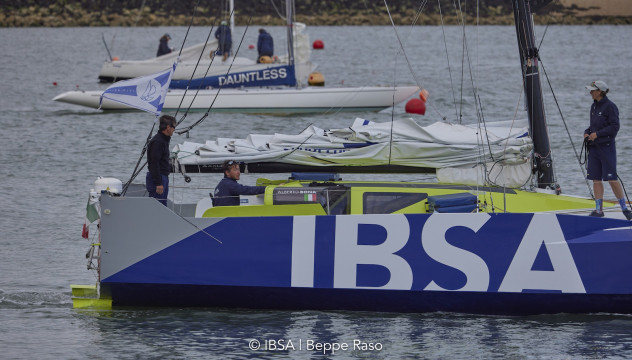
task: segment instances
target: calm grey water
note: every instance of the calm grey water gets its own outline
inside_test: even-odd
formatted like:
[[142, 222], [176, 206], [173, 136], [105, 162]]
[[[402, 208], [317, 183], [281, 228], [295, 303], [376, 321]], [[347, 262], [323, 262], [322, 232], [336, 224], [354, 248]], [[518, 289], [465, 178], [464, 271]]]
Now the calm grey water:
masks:
[[[0, 127], [2, 131], [0, 159], [0, 359], [106, 359], [133, 358], [198, 359], [289, 358], [304, 359], [349, 358], [386, 359], [412, 358], [429, 359], [509, 359], [632, 359], [632, 317], [606, 314], [517, 317], [496, 317], [450, 314], [388, 314], [382, 313], [258, 311], [215, 309], [127, 309], [102, 312], [72, 310], [69, 284], [93, 284], [96, 276], [84, 268], [88, 241], [80, 238], [88, 192], [97, 176], [112, 176], [128, 180], [154, 117], [144, 113], [105, 113], [50, 101], [56, 94], [73, 89], [97, 89], [96, 77], [106, 54], [101, 39], [102, 33], [112, 45], [112, 54], [124, 58], [140, 59], [154, 55], [161, 34], [170, 32], [173, 46], [181, 46], [187, 28], [118, 28], [0, 29], [3, 57], [0, 63]], [[312, 53], [329, 86], [385, 85], [417, 81], [431, 92], [426, 115], [415, 117], [423, 125], [443, 118], [454, 123], [462, 110], [464, 122], [476, 121], [472, 107], [472, 81], [476, 83], [486, 120], [524, 118], [514, 27], [491, 26], [467, 29], [468, 62], [463, 63], [461, 29], [437, 27], [397, 28], [410, 65], [399, 52], [394, 30], [387, 27], [308, 27], [311, 40], [322, 39], [326, 49]], [[632, 139], [632, 65], [632, 26], [549, 27], [541, 48], [542, 60], [567, 126], [549, 96], [547, 106], [557, 176], [565, 193], [589, 195], [565, 128], [577, 146], [581, 140], [591, 99], [583, 87], [592, 80], [603, 79], [612, 87], [611, 98], [620, 107], [622, 128], [618, 138], [619, 172], [625, 184], [632, 190]], [[324, 128], [348, 126], [356, 116], [380, 122], [405, 116], [403, 104], [379, 113], [336, 113], [282, 117], [230, 114], [213, 114], [192, 132], [190, 138], [174, 137], [174, 141], [192, 141], [271, 132], [297, 133], [311, 123]], [[247, 347], [251, 339], [292, 341], [297, 349], [299, 342], [351, 343], [355, 340], [381, 344], [381, 350], [339, 351], [332, 355], [307, 350], [254, 352]], [[177, 189], [184, 182], [176, 176], [172, 193], [175, 200], [200, 199], [217, 183], [217, 176], [194, 176], [193, 190]], [[257, 41], [254, 27], [247, 32], [241, 54], [255, 58], [255, 52], [246, 48]], [[208, 29], [193, 28], [186, 44], [202, 42]], [[270, 29], [281, 49], [283, 28]], [[466, 104], [461, 110], [452, 103], [463, 95]], [[256, 175], [244, 175], [244, 183], [254, 183]], [[198, 113], [186, 116], [189, 123], [203, 116]], [[245, 27], [237, 29], [235, 47]]]

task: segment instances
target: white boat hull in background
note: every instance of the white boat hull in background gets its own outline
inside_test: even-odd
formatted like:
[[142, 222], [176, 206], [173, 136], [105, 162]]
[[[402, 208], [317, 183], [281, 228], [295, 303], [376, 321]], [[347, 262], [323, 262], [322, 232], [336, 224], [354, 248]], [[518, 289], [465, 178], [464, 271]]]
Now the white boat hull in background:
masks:
[[[256, 62], [256, 58], [251, 59], [243, 56], [230, 57], [223, 63], [220, 56], [212, 60], [209, 55], [218, 48], [218, 43], [215, 38], [206, 43], [197, 44], [187, 48], [157, 57], [143, 60], [106, 60], [103, 64], [99, 74], [99, 81], [104, 82], [113, 82], [158, 73], [170, 68], [178, 57], [179, 62], [172, 77], [173, 80], [182, 80], [197, 79], [243, 72], [260, 71], [272, 66], [289, 65], [288, 54], [279, 54], [278, 61], [272, 64], [261, 64]], [[303, 23], [294, 23], [294, 54], [295, 76], [298, 84], [305, 84], [309, 74], [313, 72], [316, 67], [310, 60], [311, 53], [309, 37], [304, 31], [306, 27]]]
[[[283, 89], [255, 88], [242, 89], [202, 90], [198, 92], [190, 90], [169, 90], [162, 110], [188, 109], [200, 111], [213, 111], [259, 113], [299, 113], [333, 111], [357, 111], [362, 110], [379, 111], [402, 102], [418, 92], [419, 88], [415, 86], [401, 86], [396, 87], [374, 87], [332, 88], [314, 87]], [[52, 100], [98, 109], [100, 97], [103, 91], [68, 91], [57, 96]], [[109, 100], [103, 99], [101, 110], [136, 110], [130, 106]]]

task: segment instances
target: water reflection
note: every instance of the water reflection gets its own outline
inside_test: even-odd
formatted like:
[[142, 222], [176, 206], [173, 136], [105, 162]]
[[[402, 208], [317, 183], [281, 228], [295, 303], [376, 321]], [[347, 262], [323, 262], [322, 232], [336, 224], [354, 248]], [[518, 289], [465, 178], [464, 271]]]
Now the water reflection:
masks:
[[[137, 354], [151, 354], [151, 358], [207, 358], [211, 355], [227, 359], [291, 358], [296, 359], [360, 359], [441, 359], [470, 358], [491, 359], [526, 358], [624, 358], [632, 356], [632, 317], [616, 315], [556, 315], [521, 317], [480, 316], [438, 313], [424, 314], [399, 314], [363, 312], [263, 311], [212, 309], [119, 309], [104, 313], [82, 314], [77, 317], [89, 332], [99, 353], [106, 352], [115, 357], [126, 357], [130, 348]], [[253, 350], [252, 340], [258, 341], [259, 349]], [[379, 347], [368, 348], [369, 344]]]

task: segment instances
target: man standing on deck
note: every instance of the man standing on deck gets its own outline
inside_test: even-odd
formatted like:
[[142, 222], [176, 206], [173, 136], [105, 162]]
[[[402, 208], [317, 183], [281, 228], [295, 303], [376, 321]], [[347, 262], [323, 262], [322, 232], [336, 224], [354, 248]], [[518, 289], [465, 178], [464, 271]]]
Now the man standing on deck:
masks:
[[589, 216], [604, 217], [603, 204], [604, 186], [602, 181], [608, 181], [619, 203], [624, 214], [628, 220], [632, 220], [632, 211], [627, 206], [621, 184], [618, 179], [616, 168], [616, 155], [615, 138], [620, 127], [619, 118], [619, 112], [617, 106], [605, 96], [610, 91], [605, 81], [598, 80], [585, 87], [590, 93], [594, 101], [590, 110], [590, 126], [584, 132], [584, 139], [587, 143], [588, 158], [587, 169], [587, 179], [592, 180], [596, 204], [596, 208]]
[[240, 167], [238, 162], [232, 160], [228, 160], [223, 163], [224, 178], [218, 183], [214, 193], [213, 206], [240, 206], [240, 199], [239, 195], [255, 195], [264, 193], [266, 188], [265, 186], [250, 186], [242, 185], [237, 182], [240, 178]]
[[222, 61], [225, 62], [230, 54], [232, 44], [231, 29], [227, 25], [227, 21], [221, 21], [221, 25], [216, 31], [214, 35], [218, 42], [218, 47], [217, 54], [223, 55]]
[[169, 159], [170, 152], [169, 147], [170, 139], [174, 132], [176, 125], [176, 121], [174, 117], [169, 115], [162, 115], [159, 120], [159, 131], [150, 141], [147, 148], [147, 153], [148, 171], [146, 175], [146, 188], [149, 193], [149, 196], [158, 199], [163, 205], [167, 206], [167, 202], [169, 179], [168, 175], [170, 174], [171, 166]]

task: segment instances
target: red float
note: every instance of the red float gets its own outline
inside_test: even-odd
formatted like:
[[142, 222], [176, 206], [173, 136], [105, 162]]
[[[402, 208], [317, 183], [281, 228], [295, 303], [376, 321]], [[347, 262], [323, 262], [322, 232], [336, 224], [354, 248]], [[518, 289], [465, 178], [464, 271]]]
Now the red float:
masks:
[[426, 110], [426, 107], [425, 102], [418, 98], [413, 98], [406, 103], [405, 110], [407, 113], [411, 113], [424, 115]]
[[248, 47], [250, 48], [248, 49], [254, 49], [254, 45], [252, 44], [251, 43]]
[[318, 39], [313, 42], [313, 49], [324, 49], [324, 42], [321, 40]]

